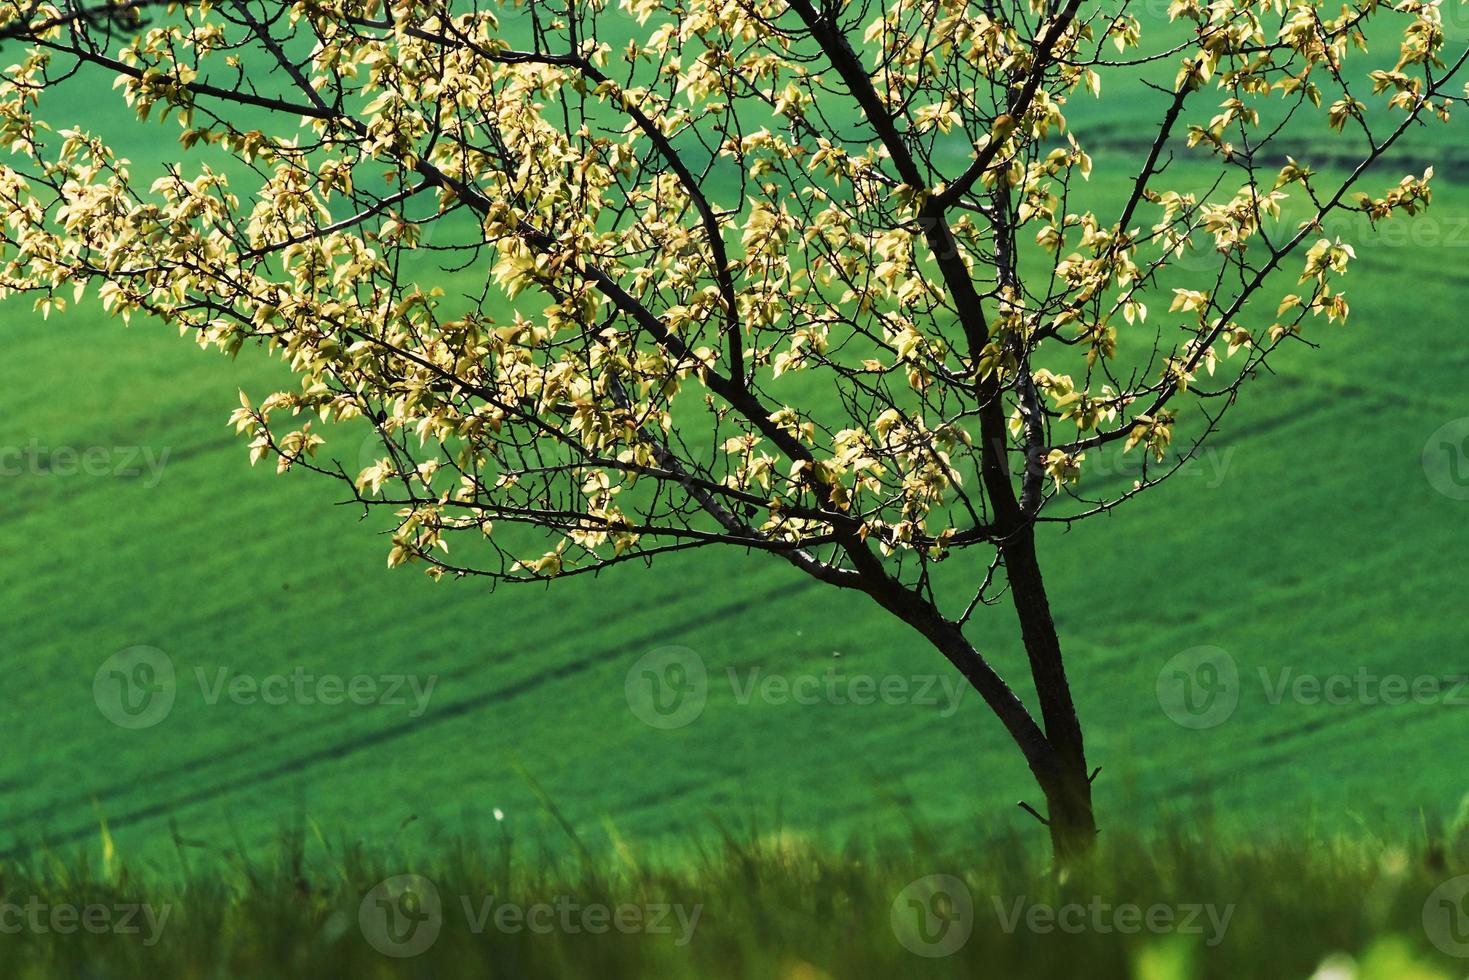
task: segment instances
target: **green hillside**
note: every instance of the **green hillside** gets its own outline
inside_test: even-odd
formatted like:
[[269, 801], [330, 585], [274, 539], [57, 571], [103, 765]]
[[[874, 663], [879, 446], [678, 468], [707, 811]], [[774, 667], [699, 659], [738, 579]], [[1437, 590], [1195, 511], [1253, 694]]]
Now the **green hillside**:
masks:
[[[945, 697], [954, 679], [938, 656], [865, 600], [818, 586], [773, 559], [728, 550], [539, 587], [488, 589], [476, 581], [432, 583], [412, 570], [388, 571], [380, 517], [339, 505], [339, 488], [303, 474], [279, 478], [248, 466], [244, 445], [224, 424], [241, 388], [257, 398], [288, 381], [281, 366], [248, 349], [233, 363], [144, 320], [126, 328], [86, 306], [44, 321], [17, 302], [4, 307], [6, 355], [0, 362], [0, 448], [20, 450], [25, 464], [6, 470], [0, 504], [0, 616], [9, 684], [6, 746], [0, 757], [1, 852], [97, 843], [100, 813], [124, 854], [170, 854], [170, 822], [189, 840], [255, 844], [304, 813], [330, 834], [408, 845], [493, 826], [497, 808], [516, 835], [560, 841], [536, 785], [587, 842], [601, 847], [610, 831], [655, 842], [725, 823], [753, 823], [826, 840], [886, 831], [909, 819], [986, 834], [1036, 829], [1014, 803], [1036, 795], [1019, 757], [977, 696]], [[1456, 809], [1469, 781], [1447, 758], [1469, 719], [1469, 690], [1416, 703], [1334, 705], [1270, 693], [1302, 676], [1447, 677], [1469, 674], [1461, 614], [1469, 503], [1434, 489], [1421, 459], [1431, 434], [1469, 413], [1464, 308], [1469, 275], [1469, 163], [1461, 147], [1420, 138], [1375, 176], [1374, 187], [1441, 159], [1433, 211], [1402, 229], [1357, 229], [1349, 327], [1312, 326], [1320, 350], [1287, 350], [1247, 396], [1203, 461], [1117, 514], [1044, 536], [1041, 552], [1095, 765], [1101, 823], [1147, 825], [1171, 811], [1209, 809], [1223, 825], [1247, 830], [1289, 823], [1408, 828]], [[1177, 725], [1158, 704], [1158, 674], [1174, 656], [1202, 644], [1226, 650], [1240, 673], [1239, 707], [1219, 726], [1195, 730]], [[130, 731], [99, 711], [93, 681], [109, 656], [137, 645], [164, 651], [178, 674], [173, 709], [157, 725]], [[625, 682], [639, 658], [666, 646], [688, 648], [709, 670], [708, 704], [690, 724], [667, 730], [646, 725], [629, 706]], [[433, 683], [426, 704], [366, 704], [243, 703], [209, 694], [222, 679], [304, 675]], [[747, 683], [769, 677], [901, 678], [928, 703], [802, 704], [741, 697]], [[1139, 125], [1155, 108], [1142, 96], [1075, 114], [1095, 145], [1097, 193], [1135, 172]], [[1000, 606], [976, 618], [972, 635], [1017, 683], [1024, 660], [1010, 612]], [[131, 137], [130, 154], [144, 167], [173, 151], [156, 129]], [[69, 109], [88, 124], [117, 125], [116, 105], [77, 97]], [[350, 470], [364, 461], [356, 435], [331, 446]], [[69, 473], [67, 449], [91, 454], [99, 474]]]
[[[1015, 820], [1014, 801], [1031, 791], [1019, 760], [977, 697], [928, 705], [739, 703], [753, 667], [767, 674], [944, 675], [936, 657], [863, 601], [812, 585], [773, 560], [729, 552], [541, 588], [487, 589], [383, 568], [384, 542], [320, 480], [253, 470], [223, 422], [239, 388], [260, 394], [279, 378], [277, 366], [249, 353], [230, 363], [145, 322], [128, 327], [83, 312], [42, 321], [10, 307], [0, 446], [105, 448], [114, 469], [136, 466], [139, 476], [63, 475], [35, 466], [5, 478], [1, 625], [11, 664], [10, 741], [0, 765], [7, 846], [94, 838], [97, 802], [125, 850], [151, 846], [173, 818], [187, 837], [262, 836], [299, 811], [367, 838], [390, 835], [411, 815], [456, 828], [500, 808], [527, 830], [540, 823], [522, 765], [581, 829], [604, 818], [637, 837], [757, 815], [815, 835], [872, 827], [900, 797], [935, 821], [997, 830]], [[1457, 245], [1366, 248], [1349, 281], [1353, 324], [1317, 332], [1322, 350], [1290, 352], [1241, 407], [1210, 457], [1130, 508], [1043, 541], [1045, 558], [1096, 761], [1103, 814], [1143, 820], [1153, 807], [1210, 804], [1229, 819], [1262, 824], [1293, 818], [1403, 822], [1454, 807], [1469, 785], [1441, 759], [1469, 715], [1454, 705], [1271, 704], [1257, 669], [1312, 674], [1452, 675], [1469, 671], [1458, 613], [1469, 504], [1434, 491], [1419, 459], [1430, 433], [1466, 412], [1462, 389], [1469, 353], [1460, 340], [1468, 233]], [[219, 666], [246, 675], [436, 676], [426, 711], [403, 705], [208, 704]], [[1239, 710], [1217, 729], [1178, 728], [1157, 706], [1156, 674], [1171, 656], [1202, 643], [1229, 651], [1243, 676]], [[635, 718], [623, 693], [627, 671], [644, 653], [670, 644], [695, 650], [711, 670], [708, 706], [692, 725], [657, 731]], [[165, 650], [178, 670], [178, 698], [164, 722], [135, 732], [112, 725], [93, 703], [93, 675], [112, 653], [138, 644]], [[1015, 677], [1021, 661], [1008, 611], [998, 608], [976, 622], [976, 636]], [[1446, 229], [1469, 210], [1469, 196], [1444, 185], [1430, 221]]]

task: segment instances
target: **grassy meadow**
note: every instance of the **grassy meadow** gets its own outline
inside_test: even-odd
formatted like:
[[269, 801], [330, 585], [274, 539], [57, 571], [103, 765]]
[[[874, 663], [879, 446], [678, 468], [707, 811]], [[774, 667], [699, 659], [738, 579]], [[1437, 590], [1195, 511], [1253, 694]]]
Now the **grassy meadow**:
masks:
[[[241, 389], [257, 398], [291, 382], [280, 364], [249, 348], [232, 362], [143, 319], [125, 327], [87, 305], [43, 320], [20, 301], [1, 306], [0, 443], [12, 465], [0, 482], [0, 624], [8, 693], [0, 774], [0, 893], [6, 902], [175, 904], [175, 923], [158, 944], [32, 931], [0, 936], [0, 973], [22, 976], [496, 975], [710, 975], [784, 977], [1039, 975], [1307, 976], [1355, 958], [1362, 977], [1463, 975], [1464, 968], [1424, 924], [1433, 890], [1468, 869], [1456, 835], [1469, 778], [1456, 756], [1469, 730], [1464, 590], [1469, 550], [1469, 487], [1440, 455], [1444, 428], [1469, 415], [1469, 156], [1462, 126], [1416, 136], [1370, 180], [1374, 188], [1436, 163], [1435, 204], [1426, 216], [1378, 229], [1355, 227], [1348, 326], [1312, 325], [1314, 349], [1283, 350], [1198, 462], [1114, 515], [1043, 535], [1040, 552], [1088, 741], [1104, 844], [1097, 864], [1063, 880], [1046, 873], [1040, 828], [1015, 802], [1040, 802], [1019, 756], [978, 697], [962, 691], [942, 660], [869, 602], [821, 587], [773, 559], [724, 549], [541, 587], [487, 588], [386, 568], [384, 530], [319, 478], [252, 468], [226, 421]], [[571, 894], [590, 902], [703, 904], [703, 923], [685, 947], [649, 936], [467, 930], [456, 898], [491, 894], [526, 904]], [[1218, 945], [1197, 934], [1005, 931], [995, 900], [1237, 906]], [[434, 880], [445, 901], [443, 936], [422, 956], [401, 960], [363, 943], [358, 913], [377, 881], [411, 872]], [[950, 956], [914, 955], [895, 938], [893, 903], [910, 883], [938, 873], [960, 877], [973, 897], [974, 935]], [[1091, 193], [1115, 196], [1135, 170], [1157, 99], [1142, 90], [1073, 113], [1095, 159]], [[640, 665], [670, 647], [708, 672], [702, 711], [663, 728], [629, 693]], [[1159, 696], [1175, 665], [1203, 645], [1238, 678], [1230, 706], [1198, 726]], [[126, 108], [77, 88], [60, 104], [81, 123], [122, 132], [138, 168], [172, 158], [163, 129], [126, 130]], [[114, 668], [134, 678], [137, 661], [174, 670], [171, 705], [144, 725], [109, 701]], [[973, 637], [1023, 692], [1024, 656], [1011, 612], [1000, 606], [975, 619]], [[901, 683], [899, 696], [801, 702], [761, 683]], [[342, 431], [324, 452], [357, 469], [374, 456], [359, 432]], [[1088, 480], [1132, 480], [1135, 457], [1111, 455]], [[1393, 698], [1382, 679], [1427, 693]]]
[[[278, 366], [248, 352], [232, 363], [141, 321], [127, 328], [82, 310], [41, 321], [11, 308], [0, 442], [20, 448], [101, 447], [115, 472], [58, 474], [41, 465], [6, 478], [2, 622], [15, 671], [10, 726], [19, 747], [0, 761], [7, 849], [94, 840], [99, 810], [127, 851], [161, 847], [170, 818], [198, 838], [267, 836], [298, 811], [377, 839], [417, 817], [416, 835], [476, 827], [495, 806], [515, 821], [537, 822], [533, 778], [581, 829], [607, 820], [633, 836], [686, 832], [720, 816], [776, 815], [808, 835], [839, 840], [900, 799], [929, 817], [984, 834], [1020, 826], [1028, 776], [981, 703], [953, 686], [933, 656], [864, 601], [814, 586], [772, 560], [729, 552], [541, 588], [487, 589], [384, 568], [385, 542], [321, 480], [252, 469], [224, 422], [238, 387], [258, 395], [280, 380]], [[1457, 610], [1467, 503], [1434, 490], [1420, 459], [1430, 434], [1462, 414], [1461, 279], [1453, 249], [1407, 243], [1368, 251], [1349, 281], [1355, 321], [1316, 333], [1321, 350], [1289, 352], [1236, 411], [1228, 430], [1192, 468], [1130, 507], [1042, 542], [1061, 630], [1070, 651], [1104, 813], [1125, 807], [1129, 823], [1202, 806], [1246, 827], [1286, 818], [1329, 826], [1394, 824], [1452, 811], [1468, 787], [1443, 755], [1465, 723], [1453, 704], [1345, 705], [1270, 698], [1284, 678], [1348, 674], [1450, 677], [1465, 670]], [[1243, 677], [1237, 711], [1214, 729], [1181, 729], [1158, 707], [1157, 676], [1171, 657], [1202, 644], [1228, 651]], [[710, 697], [697, 720], [673, 731], [649, 727], [630, 710], [624, 683], [637, 658], [671, 644], [696, 652], [710, 671]], [[121, 729], [98, 711], [92, 684], [104, 659], [139, 644], [164, 651], [177, 669], [177, 696], [165, 720], [141, 730]], [[408, 677], [382, 704], [249, 704], [220, 693], [220, 668], [230, 677]], [[782, 704], [748, 696], [751, 679], [831, 673], [911, 678], [915, 704]], [[975, 625], [985, 647], [1015, 677], [1023, 662], [1007, 610], [997, 608]], [[1448, 180], [1427, 223], [1469, 214], [1469, 197]], [[360, 438], [343, 436], [345, 462], [361, 453]]]
[[269, 846], [200, 868], [182, 849], [171, 876], [133, 875], [125, 864], [101, 874], [54, 858], [7, 869], [5, 919], [30, 925], [5, 939], [4, 975], [19, 977], [547, 977], [718, 977], [791, 980], [909, 977], [1135, 977], [1141, 980], [1306, 976], [1316, 980], [1448, 980], [1463, 973], [1456, 960], [1469, 945], [1453, 910], [1469, 890], [1469, 875], [1444, 876], [1469, 866], [1462, 830], [1405, 845], [1294, 833], [1246, 841], [1197, 828], [1146, 837], [1118, 834], [1091, 861], [1057, 877], [1013, 838], [959, 844], [920, 831], [881, 846], [817, 847], [783, 837], [726, 834], [672, 865], [627, 845], [608, 856], [563, 859], [524, 849], [510, 836], [484, 838], [405, 864], [401, 853], [329, 842], [311, 831], [285, 833]]

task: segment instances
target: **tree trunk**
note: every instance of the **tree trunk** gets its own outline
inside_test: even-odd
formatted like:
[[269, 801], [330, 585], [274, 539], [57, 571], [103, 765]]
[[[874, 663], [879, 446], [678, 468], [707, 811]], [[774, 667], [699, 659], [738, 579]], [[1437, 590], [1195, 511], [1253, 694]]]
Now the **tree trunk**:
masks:
[[1087, 855], [1093, 849], [1098, 832], [1091, 803], [1091, 783], [1085, 770], [1066, 768], [1052, 782], [1052, 786], [1043, 786], [1047, 801], [1048, 827], [1053, 853], [1059, 864], [1065, 864]]
[[1003, 551], [1007, 576], [1037, 694], [1046, 740], [1056, 754], [1057, 765], [1052, 773], [1038, 779], [1046, 796], [1051, 841], [1058, 860], [1073, 858], [1092, 850], [1097, 832], [1091, 798], [1091, 779], [1087, 766], [1082, 731], [1066, 675], [1059, 642], [1036, 555], [1033, 527], [1025, 525], [1004, 542]]
[[1063, 864], [1086, 854], [1093, 846], [1097, 832], [1091, 805], [1091, 790], [1080, 730], [1060, 659], [1059, 647], [1031, 545], [1027, 564], [1026, 553], [1015, 550], [1016, 541], [1007, 542], [1007, 557], [1020, 567], [1019, 582], [1012, 578], [1011, 587], [1024, 625], [1024, 640], [1036, 679], [1046, 730], [1037, 725], [1021, 701], [964, 636], [960, 626], [942, 617], [932, 605], [889, 578], [881, 588], [869, 588], [868, 594], [923, 635], [960, 671], [998, 717], [1022, 753], [1046, 800], [1047, 822], [1056, 861]]

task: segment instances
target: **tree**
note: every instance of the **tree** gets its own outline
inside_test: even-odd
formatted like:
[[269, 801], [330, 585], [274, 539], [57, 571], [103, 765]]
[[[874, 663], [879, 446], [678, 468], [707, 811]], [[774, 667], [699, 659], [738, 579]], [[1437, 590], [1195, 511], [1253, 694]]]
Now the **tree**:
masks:
[[[1088, 759], [1037, 554], [1037, 528], [1099, 515], [1157, 485], [1190, 459], [1279, 346], [1303, 342], [1306, 324], [1348, 314], [1336, 282], [1355, 255], [1331, 226], [1426, 207], [1431, 169], [1373, 193], [1362, 178], [1410, 129], [1449, 118], [1463, 53], [1449, 58], [1437, 2], [1268, 2], [1176, 0], [1143, 23], [1125, 2], [716, 0], [536, 0], [500, 5], [401, 0], [11, 2], [0, 4], [0, 35], [21, 59], [3, 73], [5, 293], [32, 293], [44, 314], [91, 293], [113, 314], [149, 313], [231, 356], [250, 343], [281, 355], [300, 384], [234, 411], [252, 457], [341, 479], [362, 507], [391, 513], [390, 565], [421, 563], [429, 574], [535, 583], [717, 545], [768, 554], [831, 586], [863, 593], [922, 636], [978, 691], [1020, 750], [1044, 796], [1051, 843], [1063, 859], [1088, 848], [1096, 834]], [[112, 78], [139, 119], [175, 119], [180, 162], [139, 176], [98, 134], [66, 127], [65, 86]], [[1065, 113], [1116, 89], [1154, 114], [1119, 193], [1086, 186], [1092, 161]], [[965, 634], [972, 616], [1008, 596], [1019, 619], [1038, 718]], [[382, 445], [371, 465], [348, 468], [322, 451], [325, 421], [371, 423]], [[1138, 481], [1102, 494], [1081, 486], [1088, 452], [1143, 455]]]

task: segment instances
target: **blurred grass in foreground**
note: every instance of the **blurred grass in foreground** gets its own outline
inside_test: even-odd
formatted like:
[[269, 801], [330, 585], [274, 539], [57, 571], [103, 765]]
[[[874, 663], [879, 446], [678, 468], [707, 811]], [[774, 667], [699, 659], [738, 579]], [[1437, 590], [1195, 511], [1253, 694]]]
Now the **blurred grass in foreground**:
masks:
[[666, 977], [833, 978], [866, 977], [1197, 977], [1436, 978], [1463, 975], [1469, 956], [1468, 832], [1422, 828], [1412, 841], [1281, 832], [1270, 839], [1229, 836], [1199, 823], [1145, 837], [1107, 832], [1093, 861], [1058, 875], [1026, 839], [938, 841], [917, 829], [905, 840], [833, 852], [781, 834], [728, 833], [714, 846], [694, 845], [679, 859], [655, 858], [621, 842], [604, 855], [554, 858], [510, 839], [464, 841], [410, 865], [392, 850], [329, 844], [316, 830], [283, 833], [264, 856], [179, 841], [174, 864], [134, 869], [113, 854], [104, 828], [101, 859], [42, 857], [0, 868], [0, 975], [23, 977]]

